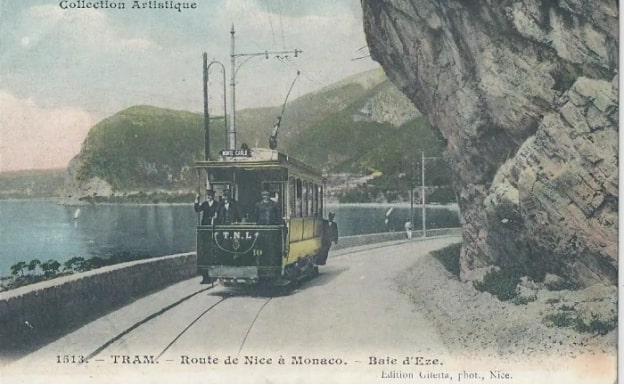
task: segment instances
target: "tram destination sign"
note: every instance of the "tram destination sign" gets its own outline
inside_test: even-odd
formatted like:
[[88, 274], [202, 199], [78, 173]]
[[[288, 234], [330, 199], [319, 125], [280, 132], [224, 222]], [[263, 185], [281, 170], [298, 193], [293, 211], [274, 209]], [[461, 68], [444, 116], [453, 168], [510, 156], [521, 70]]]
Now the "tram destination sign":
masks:
[[225, 149], [220, 151], [220, 155], [226, 157], [250, 157], [252, 152], [248, 149], [237, 149], [227, 150]]

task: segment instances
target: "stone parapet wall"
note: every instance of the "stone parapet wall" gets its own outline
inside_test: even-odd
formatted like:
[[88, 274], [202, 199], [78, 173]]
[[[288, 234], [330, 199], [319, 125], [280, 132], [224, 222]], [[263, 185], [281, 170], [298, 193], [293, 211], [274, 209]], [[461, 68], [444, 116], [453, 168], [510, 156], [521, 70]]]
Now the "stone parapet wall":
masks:
[[[345, 248], [365, 245], [382, 242], [400, 240], [407, 240], [407, 235], [405, 231], [396, 231], [394, 232], [389, 232], [351, 236], [341, 237], [337, 244], [332, 245], [332, 250], [337, 250]], [[440, 236], [461, 235], [462, 231], [461, 228], [445, 228], [441, 229], [432, 229], [426, 231], [426, 238]], [[413, 240], [417, 240], [422, 238], [422, 230], [415, 230], [411, 232]]]
[[185, 253], [113, 265], [82, 273], [66, 276], [0, 293], [0, 356], [8, 358], [23, 354], [92, 320], [114, 309], [122, 306], [147, 293], [161, 289], [176, 282], [196, 276], [196, 253]]

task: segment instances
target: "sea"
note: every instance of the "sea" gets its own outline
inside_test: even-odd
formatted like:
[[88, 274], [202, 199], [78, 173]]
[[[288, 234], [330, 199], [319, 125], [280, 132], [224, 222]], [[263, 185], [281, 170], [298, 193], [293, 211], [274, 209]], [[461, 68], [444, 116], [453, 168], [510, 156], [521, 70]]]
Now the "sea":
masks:
[[[106, 258], [114, 256], [122, 259], [153, 257], [195, 251], [197, 217], [192, 204], [102, 204], [79, 206], [68, 206], [45, 200], [1, 200], [0, 205], [0, 276], [8, 276], [12, 265], [20, 261], [28, 262], [34, 258], [44, 262], [52, 259], [62, 264], [73, 257], [89, 258], [94, 257]], [[335, 212], [340, 236], [346, 236], [404, 230], [404, 223], [411, 218], [415, 230], [421, 229], [422, 215], [421, 207], [407, 204], [327, 204], [323, 213]], [[427, 229], [459, 227], [459, 211], [456, 204], [446, 205], [428, 205], [425, 210]]]

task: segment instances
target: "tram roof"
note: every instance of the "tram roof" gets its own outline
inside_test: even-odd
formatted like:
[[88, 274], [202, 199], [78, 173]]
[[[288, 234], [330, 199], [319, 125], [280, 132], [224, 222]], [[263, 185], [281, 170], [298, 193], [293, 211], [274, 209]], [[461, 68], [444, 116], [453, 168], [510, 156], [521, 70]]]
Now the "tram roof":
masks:
[[220, 152], [218, 159], [207, 161], [195, 161], [196, 168], [214, 169], [233, 168], [260, 168], [283, 167], [302, 171], [315, 177], [322, 178], [321, 172], [314, 168], [284, 153], [278, 151], [265, 148], [252, 148], [247, 150], [224, 150]]

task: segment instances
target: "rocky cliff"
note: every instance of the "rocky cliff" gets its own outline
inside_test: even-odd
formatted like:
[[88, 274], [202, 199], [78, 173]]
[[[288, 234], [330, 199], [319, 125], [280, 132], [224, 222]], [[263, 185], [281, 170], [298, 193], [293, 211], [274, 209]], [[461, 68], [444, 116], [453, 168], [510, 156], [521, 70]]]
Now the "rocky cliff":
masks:
[[464, 243], [460, 260], [463, 279], [476, 279], [493, 266], [526, 268], [536, 275], [554, 273], [580, 285], [615, 284], [617, 280], [618, 186], [618, 2], [611, 0], [512, 1], [462, 0], [362, 0], [365, 32], [372, 57], [381, 64], [389, 78], [405, 93], [447, 140], [447, 156], [453, 166], [464, 220]]

